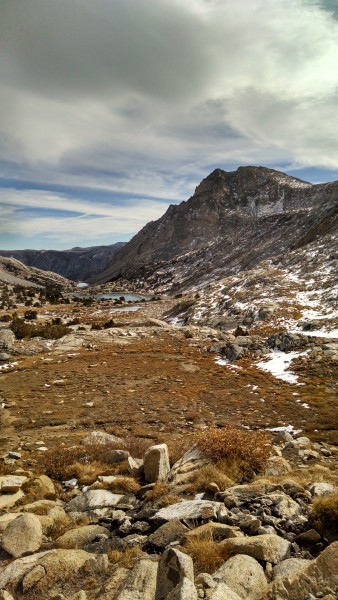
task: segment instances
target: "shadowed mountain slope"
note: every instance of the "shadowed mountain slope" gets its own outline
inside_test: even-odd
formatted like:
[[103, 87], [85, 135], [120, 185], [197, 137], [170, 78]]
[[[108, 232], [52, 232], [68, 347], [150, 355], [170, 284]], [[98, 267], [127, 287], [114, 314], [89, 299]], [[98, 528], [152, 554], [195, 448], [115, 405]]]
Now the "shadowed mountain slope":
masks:
[[125, 245], [122, 241], [114, 244], [106, 246], [97, 246], [85, 248], [76, 247], [69, 250], [60, 251], [52, 250], [20, 250], [6, 251], [0, 250], [0, 256], [9, 257], [16, 259], [29, 266], [48, 271], [54, 272], [74, 281], [81, 281], [94, 276], [105, 268], [115, 254]]

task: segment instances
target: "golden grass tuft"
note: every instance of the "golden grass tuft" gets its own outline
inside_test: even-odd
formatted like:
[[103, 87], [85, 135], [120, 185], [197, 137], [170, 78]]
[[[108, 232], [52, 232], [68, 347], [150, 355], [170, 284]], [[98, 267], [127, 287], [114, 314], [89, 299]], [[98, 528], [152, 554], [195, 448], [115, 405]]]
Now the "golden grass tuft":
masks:
[[323, 534], [327, 532], [338, 534], [338, 493], [333, 493], [315, 499], [312, 506], [309, 518], [311, 524], [318, 532]]
[[111, 563], [116, 564], [118, 563], [121, 567], [128, 569], [132, 569], [140, 558], [145, 555], [139, 546], [134, 546], [123, 551], [117, 550], [111, 550], [108, 554], [108, 558]]
[[184, 551], [193, 558], [195, 575], [204, 572], [211, 574], [215, 572], [230, 556], [229, 551], [225, 547], [213, 540], [212, 533], [208, 531], [204, 531], [197, 535], [187, 539], [184, 545]]
[[164, 508], [171, 505], [176, 504], [181, 501], [181, 497], [177, 495], [173, 494], [169, 494], [165, 496], [164, 496], [158, 500], [157, 505], [158, 508]]
[[140, 487], [140, 485], [134, 478], [125, 476], [117, 476], [115, 480], [111, 483], [103, 482], [98, 482], [93, 485], [91, 489], [105, 489], [110, 491], [114, 493], [136, 493]]
[[168, 495], [170, 491], [170, 487], [167, 483], [161, 482], [156, 482], [155, 486], [145, 494], [145, 498], [150, 501], [153, 502], [165, 495]]
[[270, 437], [267, 433], [259, 431], [250, 431], [228, 426], [222, 429], [216, 428], [209, 428], [200, 433], [197, 437], [196, 441], [197, 445], [202, 451], [204, 455], [216, 463], [222, 460], [227, 460], [229, 470], [231, 464], [237, 468], [238, 472], [242, 472], [243, 477], [251, 477], [264, 468], [265, 463], [271, 452], [271, 444]]
[[94, 482], [98, 475], [106, 473], [109, 468], [109, 474], [121, 471], [126, 468], [121, 462], [114, 465], [109, 461], [109, 450], [112, 448], [108, 445], [96, 444], [85, 445], [80, 445], [51, 449], [44, 453], [41, 459], [40, 467], [43, 473], [60, 481], [76, 477], [83, 484], [90, 484]]
[[223, 491], [227, 488], [232, 486], [235, 482], [223, 471], [226, 469], [226, 465], [225, 461], [220, 461], [215, 464], [211, 463], [202, 467], [194, 473], [187, 491], [191, 493], [204, 492], [208, 492], [211, 483], [216, 483], [221, 491]]

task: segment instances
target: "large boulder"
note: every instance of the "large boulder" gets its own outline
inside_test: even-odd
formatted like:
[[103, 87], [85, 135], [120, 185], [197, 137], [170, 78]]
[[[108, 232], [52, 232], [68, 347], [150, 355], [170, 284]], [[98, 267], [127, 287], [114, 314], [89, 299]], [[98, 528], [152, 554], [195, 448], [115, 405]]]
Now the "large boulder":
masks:
[[281, 456], [274, 456], [266, 459], [264, 474], [267, 476], [281, 476], [287, 474], [292, 470], [290, 463], [286, 459]]
[[56, 546], [60, 548], [85, 549], [87, 545], [99, 540], [108, 538], [109, 533], [106, 528], [98, 525], [89, 525], [69, 530], [61, 536], [56, 540]]
[[170, 544], [174, 542], [180, 542], [186, 533], [191, 531], [177, 519], [174, 519], [165, 523], [148, 536], [147, 542], [147, 546], [158, 551], [163, 550]]
[[223, 582], [219, 582], [216, 586], [216, 587], [212, 589], [211, 595], [208, 595], [208, 600], [241, 600], [241, 597], [228, 586]]
[[334, 542], [329, 546], [314, 560], [304, 569], [302, 568], [292, 575], [285, 577], [278, 577], [269, 585], [266, 591], [262, 596], [262, 600], [297, 600], [306, 598], [322, 597], [323, 590], [332, 590], [332, 597], [328, 593], [328, 598], [334, 598], [338, 587], [338, 572], [337, 568], [338, 560], [338, 542]]
[[41, 547], [43, 534], [40, 521], [36, 515], [27, 513], [17, 517], [17, 518], [9, 523], [3, 533], [1, 543], [2, 548], [14, 557], [18, 558], [26, 554], [35, 552]]
[[221, 581], [231, 588], [240, 598], [253, 600], [260, 597], [267, 587], [268, 584], [262, 567], [253, 557], [242, 554], [237, 554], [226, 561], [216, 572], [212, 577], [216, 580]]
[[109, 597], [119, 600], [154, 600], [155, 595], [158, 564], [155, 562], [148, 559], [144, 559], [139, 562], [129, 574], [122, 585], [122, 589], [118, 595]]
[[168, 480], [172, 482], [176, 485], [184, 484], [188, 482], [197, 470], [201, 468], [208, 463], [208, 459], [204, 457], [200, 449], [196, 447], [193, 447], [186, 452], [172, 467], [168, 476]]
[[24, 576], [22, 582], [22, 586], [25, 591], [33, 588], [38, 597], [45, 598], [54, 585], [66, 581], [72, 577], [82, 569], [86, 567], [90, 572], [99, 573], [107, 568], [108, 561], [106, 556], [102, 555], [98, 556], [81, 550], [55, 549], [40, 558], [33, 568], [28, 571]]
[[312, 560], [297, 558], [290, 558], [281, 562], [274, 567], [272, 571], [272, 578], [273, 580], [281, 577], [286, 578], [290, 578], [298, 574], [309, 566]]
[[266, 561], [273, 564], [277, 564], [289, 556], [290, 542], [277, 535], [271, 534], [256, 535], [258, 536], [234, 538], [226, 540], [220, 543], [232, 554], [245, 554], [254, 558], [260, 561]]
[[147, 449], [144, 456], [144, 478], [147, 483], [152, 483], [158, 481], [163, 481], [167, 478], [170, 468], [168, 448], [166, 444], [160, 444], [158, 445], [154, 445]]
[[179, 584], [173, 588], [165, 598], [165, 600], [198, 600], [197, 591], [192, 581], [188, 577], [183, 577]]
[[164, 552], [159, 563], [157, 578], [156, 591], [155, 600], [165, 600], [169, 593], [182, 583], [183, 579], [187, 579], [194, 583], [194, 575], [192, 558], [186, 554], [178, 550], [169, 547]]

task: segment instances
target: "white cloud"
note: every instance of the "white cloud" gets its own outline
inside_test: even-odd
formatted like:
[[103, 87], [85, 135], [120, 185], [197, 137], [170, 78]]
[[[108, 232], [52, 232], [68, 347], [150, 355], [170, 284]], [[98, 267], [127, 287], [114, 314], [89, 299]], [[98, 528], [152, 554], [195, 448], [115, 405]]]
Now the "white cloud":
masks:
[[[2, 160], [11, 161], [19, 167], [17, 177], [44, 182], [178, 199], [186, 198], [211, 164], [225, 167], [229, 163], [306, 166], [338, 169], [335, 125], [337, 110], [338, 71], [338, 23], [326, 8], [333, 8], [332, 0], [236, 0], [191, 0], [186, 3], [176, 0], [57, 0], [45, 0], [37, 6], [35, 0], [2, 0], [0, 30], [2, 42], [2, 61], [0, 67], [0, 92], [2, 97], [0, 135], [3, 145]], [[150, 211], [139, 201], [140, 221]], [[96, 214], [107, 218], [106, 207], [97, 206]], [[75, 209], [80, 200], [69, 199]], [[85, 211], [92, 214], [93, 208], [91, 203]]]
[[[158, 219], [166, 210], [167, 204], [145, 199], [139, 199], [126, 205], [111, 205], [103, 203], [94, 203], [75, 198], [70, 198], [64, 195], [52, 194], [36, 191], [19, 191], [14, 190], [0, 190], [0, 208], [1, 212], [0, 233], [7, 234], [10, 230], [18, 236], [43, 238], [58, 241], [58, 243], [71, 243], [74, 239], [83, 240], [95, 240], [99, 234], [103, 237], [119, 234], [133, 234], [143, 227], [147, 222]], [[42, 205], [51, 213], [45, 212], [45, 217], [39, 214]]]

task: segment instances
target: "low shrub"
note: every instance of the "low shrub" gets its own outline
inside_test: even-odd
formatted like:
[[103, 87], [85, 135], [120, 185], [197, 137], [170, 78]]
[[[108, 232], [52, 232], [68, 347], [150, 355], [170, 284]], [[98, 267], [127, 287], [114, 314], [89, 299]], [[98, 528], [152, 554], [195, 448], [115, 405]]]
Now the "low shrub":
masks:
[[232, 486], [234, 483], [223, 470], [227, 468], [224, 460], [215, 464], [211, 463], [194, 472], [188, 490], [191, 493], [204, 492], [208, 492], [211, 483], [216, 483], [220, 490], [223, 491], [227, 488]]
[[319, 533], [324, 534], [328, 532], [338, 535], [338, 493], [334, 493], [319, 497], [314, 500], [309, 518], [311, 524]]
[[87, 446], [74, 446], [67, 448], [61, 448], [51, 449], [45, 452], [41, 458], [41, 467], [44, 473], [49, 476], [61, 481], [74, 477], [81, 480], [84, 483], [93, 483], [99, 474], [103, 474], [107, 469], [109, 464], [109, 472], [112, 472], [114, 465], [112, 465], [107, 457], [109, 448], [105, 445], [96, 444], [92, 444]]
[[12, 318], [12, 316], [8, 314], [3, 314], [5, 315], [0, 316], [0, 322], [11, 322]]
[[59, 325], [48, 323], [43, 324], [39, 325], [35, 325], [30, 323], [26, 323], [22, 318], [14, 317], [10, 327], [15, 335], [16, 339], [22, 339], [26, 338], [29, 339], [33, 337], [40, 337], [46, 339], [58, 339], [66, 335], [72, 331], [65, 325]]
[[242, 473], [244, 477], [251, 477], [255, 474], [263, 470], [265, 463], [271, 452], [271, 445], [270, 436], [264, 432], [256, 431], [250, 431], [228, 426], [222, 429], [214, 428], [206, 429], [197, 436], [196, 441], [197, 445], [206, 457], [217, 463], [222, 460], [226, 461], [228, 465], [235, 464]]
[[193, 558], [195, 575], [202, 573], [207, 573], [212, 574], [230, 557], [229, 552], [223, 545], [213, 540], [211, 532], [206, 531], [187, 539], [184, 545], [184, 551]]

